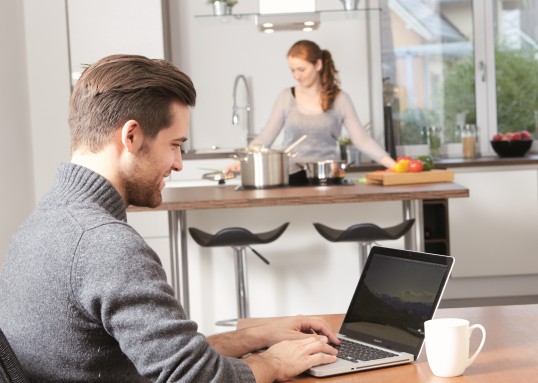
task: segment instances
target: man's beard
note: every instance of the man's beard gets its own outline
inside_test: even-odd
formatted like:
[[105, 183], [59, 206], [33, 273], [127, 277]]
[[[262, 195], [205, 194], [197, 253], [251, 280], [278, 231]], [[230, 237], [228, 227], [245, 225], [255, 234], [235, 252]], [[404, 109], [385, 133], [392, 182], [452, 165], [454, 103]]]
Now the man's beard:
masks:
[[150, 181], [142, 179], [131, 178], [125, 181], [125, 193], [128, 205], [133, 205], [133, 206], [154, 208], [162, 204], [162, 196], [157, 184], [154, 179]]
[[131, 168], [127, 170], [127, 173], [123, 172], [123, 179], [125, 196], [127, 205], [155, 208], [162, 203], [162, 197], [160, 188], [159, 188], [162, 176], [154, 177], [152, 178], [148, 177], [148, 169], [153, 169], [157, 167], [148, 159], [147, 151], [141, 151], [135, 163]]

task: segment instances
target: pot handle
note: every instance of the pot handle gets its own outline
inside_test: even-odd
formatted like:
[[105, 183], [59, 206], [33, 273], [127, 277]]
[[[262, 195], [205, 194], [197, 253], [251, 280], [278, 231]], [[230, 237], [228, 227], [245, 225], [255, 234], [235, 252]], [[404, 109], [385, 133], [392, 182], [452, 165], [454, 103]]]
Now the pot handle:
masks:
[[248, 157], [241, 157], [236, 154], [234, 154], [232, 158], [233, 158], [240, 161], [248, 162]]

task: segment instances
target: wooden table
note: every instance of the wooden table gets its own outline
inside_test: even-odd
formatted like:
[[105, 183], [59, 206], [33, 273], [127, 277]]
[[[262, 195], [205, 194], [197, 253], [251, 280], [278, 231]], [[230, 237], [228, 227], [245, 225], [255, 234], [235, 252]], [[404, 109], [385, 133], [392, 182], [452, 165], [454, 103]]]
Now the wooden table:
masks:
[[[484, 347], [472, 365], [467, 368], [463, 376], [451, 378], [442, 378], [434, 376], [431, 372], [427, 363], [424, 348], [417, 362], [405, 365], [342, 375], [328, 378], [317, 378], [304, 374], [292, 380], [303, 383], [321, 382], [326, 383], [332, 382], [347, 383], [357, 382], [364, 383], [493, 383], [538, 382], [538, 333], [536, 323], [538, 316], [538, 305], [531, 305], [477, 307], [450, 309], [439, 309], [435, 317], [455, 317], [467, 319], [471, 324], [480, 323], [486, 328], [487, 335]], [[248, 327], [271, 319], [265, 318], [247, 318], [238, 320], [238, 328]], [[331, 325], [334, 330], [338, 331], [344, 315], [322, 315]], [[471, 337], [471, 350], [475, 349], [480, 339], [479, 332]]]
[[[162, 191], [163, 201], [162, 205], [155, 209], [168, 211], [171, 265], [171, 281], [177, 297], [181, 302], [189, 318], [188, 255], [187, 246], [187, 222], [186, 213], [189, 210], [280, 206], [394, 201], [402, 201], [404, 219], [416, 218], [415, 224], [405, 237], [405, 248], [412, 250], [424, 251], [422, 200], [434, 199], [463, 198], [469, 196], [469, 189], [454, 183], [432, 183], [426, 184], [391, 186], [383, 186], [363, 184], [347, 185], [271, 188], [267, 189], [239, 189], [235, 186], [226, 185], [207, 187], [188, 187], [166, 188]], [[145, 208], [129, 207], [129, 211], [149, 211]], [[179, 250], [178, 238], [182, 249]]]

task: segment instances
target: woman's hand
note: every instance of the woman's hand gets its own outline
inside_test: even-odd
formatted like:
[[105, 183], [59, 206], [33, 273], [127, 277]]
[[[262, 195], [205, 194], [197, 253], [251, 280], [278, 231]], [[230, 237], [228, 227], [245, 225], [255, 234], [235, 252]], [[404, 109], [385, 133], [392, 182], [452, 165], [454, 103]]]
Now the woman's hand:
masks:
[[391, 156], [386, 155], [379, 160], [379, 163], [384, 166], [388, 169], [392, 169], [396, 164], [396, 161], [390, 157]]
[[229, 165], [225, 168], [224, 173], [228, 175], [228, 174], [233, 173], [240, 173], [241, 168], [241, 164], [240, 161], [235, 161], [235, 162]]

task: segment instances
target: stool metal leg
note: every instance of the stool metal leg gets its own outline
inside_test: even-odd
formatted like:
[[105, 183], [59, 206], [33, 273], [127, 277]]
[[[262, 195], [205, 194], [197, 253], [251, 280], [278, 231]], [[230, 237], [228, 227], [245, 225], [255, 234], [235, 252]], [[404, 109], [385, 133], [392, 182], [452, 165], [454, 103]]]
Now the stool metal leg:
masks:
[[240, 247], [234, 247], [236, 255], [236, 272], [237, 294], [238, 316], [240, 318], [245, 318], [249, 317], [248, 285], [247, 282], [246, 246], [242, 246]]
[[371, 245], [371, 242], [360, 242], [358, 243], [359, 247], [359, 275], [362, 274], [370, 249]]

